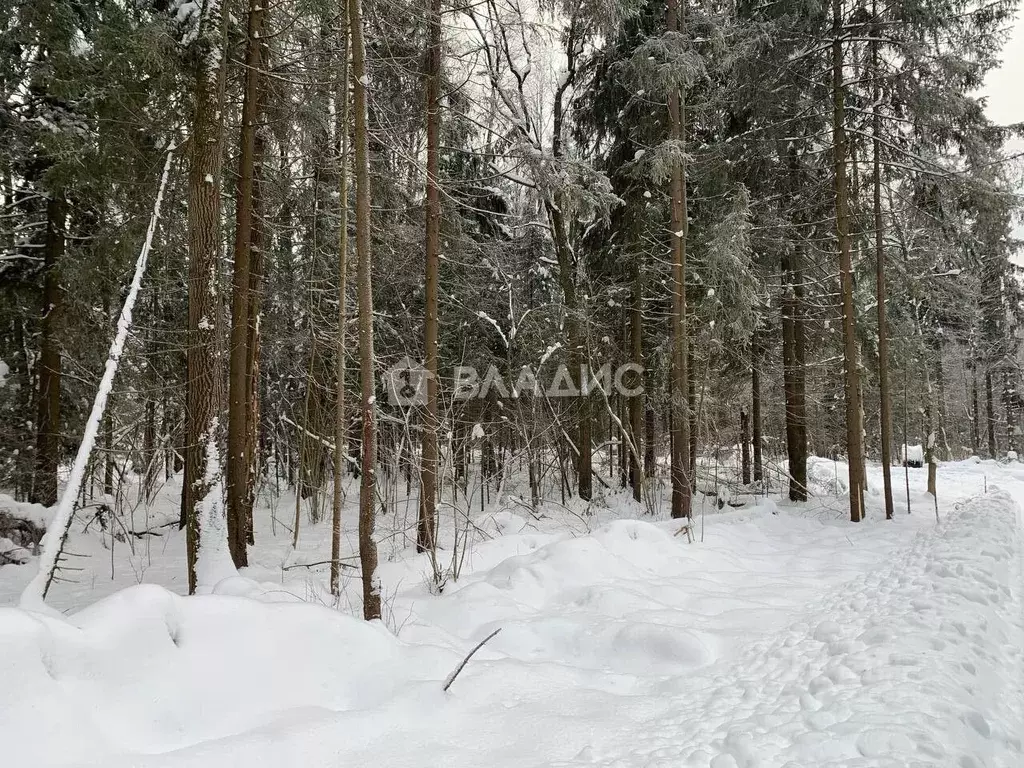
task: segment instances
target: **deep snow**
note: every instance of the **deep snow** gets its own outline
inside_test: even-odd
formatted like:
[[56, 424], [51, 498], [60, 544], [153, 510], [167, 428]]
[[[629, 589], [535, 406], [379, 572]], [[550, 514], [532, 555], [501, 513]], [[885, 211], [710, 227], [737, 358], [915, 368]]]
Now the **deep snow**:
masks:
[[[803, 506], [770, 502], [708, 516], [701, 540], [689, 544], [673, 522], [613, 518], [641, 514], [617, 497], [591, 517], [553, 510], [540, 520], [503, 508], [478, 517], [461, 578], [435, 596], [428, 587], [426, 560], [396, 545], [384, 551], [386, 624], [371, 625], [312, 602], [327, 602], [317, 570], [280, 566], [324, 559], [328, 522], [304, 530], [299, 552], [290, 553], [287, 530], [271, 536], [269, 514], [260, 520], [253, 569], [220, 585], [214, 595], [183, 598], [156, 584], [114, 591], [139, 575], [180, 592], [183, 584], [180, 542], [174, 530], [115, 549], [113, 582], [109, 581], [110, 555], [94, 533], [73, 538], [73, 551], [93, 549], [78, 584], [54, 587], [54, 605], [80, 607], [96, 594], [116, 593], [64, 619], [0, 607], [0, 732], [5, 764], [35, 766], [427, 766], [523, 768], [534, 766], [961, 766], [1021, 766], [1022, 668], [1020, 500], [1024, 500], [1024, 465], [964, 462], [939, 467], [940, 523], [923, 491], [924, 470], [911, 470], [913, 514], [908, 516], [899, 493], [896, 521], [882, 521], [877, 509], [859, 526], [844, 521], [845, 502], [825, 497]], [[0, 568], [0, 600], [11, 602], [31, 574], [24, 565]], [[441, 683], [474, 644], [498, 627], [503, 630], [472, 659], [446, 695]], [[154, 528], [170, 514], [154, 510], [136, 526]], [[396, 518], [380, 532], [384, 540], [404, 525]]]

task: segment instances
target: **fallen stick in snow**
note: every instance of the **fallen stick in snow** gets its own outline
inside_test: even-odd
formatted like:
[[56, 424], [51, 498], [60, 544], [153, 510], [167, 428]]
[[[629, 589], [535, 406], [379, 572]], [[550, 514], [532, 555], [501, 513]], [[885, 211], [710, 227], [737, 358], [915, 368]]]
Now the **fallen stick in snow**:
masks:
[[501, 631], [500, 626], [477, 644], [467, 655], [448, 677], [443, 686], [443, 692], [447, 692], [450, 687], [462, 670], [477, 651]]
[[145, 240], [136, 264], [134, 276], [119, 317], [116, 334], [111, 346], [106, 364], [71, 472], [69, 481], [58, 504], [44, 538], [38, 573], [22, 592], [20, 604], [23, 608], [42, 609], [47, 594], [55, 575], [74, 516], [76, 501], [103, 416], [113, 381], [131, 326], [133, 309], [138, 295], [160, 215], [161, 206], [170, 173], [175, 147], [173, 143], [169, 147]]
[[[332, 563], [331, 559], [309, 563], [301, 563], [284, 566], [282, 566], [282, 570], [289, 570], [297, 568], [309, 568], [322, 565], [327, 565]], [[359, 559], [354, 557], [349, 558], [343, 558], [339, 559], [338, 563], [340, 567], [351, 568], [355, 568], [359, 567], [344, 560]]]
[[685, 523], [681, 528], [677, 530], [673, 536], [678, 536], [685, 532], [688, 542], [693, 543], [693, 535], [690, 523]]

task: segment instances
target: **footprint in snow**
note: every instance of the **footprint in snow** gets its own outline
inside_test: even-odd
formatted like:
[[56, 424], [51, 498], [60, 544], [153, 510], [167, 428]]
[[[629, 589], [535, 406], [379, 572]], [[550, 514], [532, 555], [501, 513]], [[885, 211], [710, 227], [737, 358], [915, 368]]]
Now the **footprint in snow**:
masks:
[[990, 737], [991, 733], [991, 729], [987, 720], [983, 715], [976, 711], [971, 710], [965, 713], [962, 719], [966, 723], [980, 735], [986, 738]]
[[814, 631], [813, 638], [819, 642], [826, 643], [836, 640], [841, 636], [842, 632], [840, 625], [832, 621], [824, 621], [819, 624]]

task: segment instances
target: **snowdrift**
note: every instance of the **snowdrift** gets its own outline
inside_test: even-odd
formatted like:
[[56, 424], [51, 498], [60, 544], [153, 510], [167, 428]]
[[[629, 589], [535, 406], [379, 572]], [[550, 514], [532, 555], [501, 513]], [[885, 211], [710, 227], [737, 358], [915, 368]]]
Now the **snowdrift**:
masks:
[[319, 606], [260, 602], [252, 599], [217, 595], [183, 598], [156, 586], [143, 585], [125, 590], [66, 620], [0, 607], [0, 731], [10, 765], [41, 766], [108, 754], [165, 752], [266, 726], [282, 713], [323, 709], [337, 712], [374, 706], [412, 684], [425, 654], [404, 647], [380, 623], [370, 624]]
[[[124, 590], [69, 618], [53, 618], [15, 609], [0, 609], [0, 730], [6, 764], [28, 766], [318, 768], [379, 765], [391, 768], [540, 768], [544, 766], [710, 766], [714, 768], [952, 765], [974, 768], [1023, 765], [1020, 736], [1022, 687], [1021, 560], [1017, 506], [1009, 495], [997, 492], [967, 500], [936, 526], [933, 517], [917, 515], [859, 525], [808, 515], [802, 507], [760, 508], [721, 516], [702, 544], [688, 545], [670, 522], [616, 521], [582, 537], [521, 533], [512, 519], [499, 521], [511, 532], [477, 548], [478, 567], [436, 597], [419, 585], [394, 595], [389, 606], [401, 640], [381, 625], [365, 623], [320, 606], [287, 602], [235, 579], [210, 596], [183, 598], [151, 585]], [[471, 645], [499, 626], [503, 631], [474, 658], [447, 695], [440, 684]]]

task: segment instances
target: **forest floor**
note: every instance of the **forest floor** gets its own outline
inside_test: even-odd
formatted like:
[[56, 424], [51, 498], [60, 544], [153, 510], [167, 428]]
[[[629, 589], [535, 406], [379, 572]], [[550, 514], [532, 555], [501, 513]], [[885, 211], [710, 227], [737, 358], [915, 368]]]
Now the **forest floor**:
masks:
[[[940, 465], [938, 522], [923, 470], [910, 470], [911, 515], [907, 514], [902, 470], [896, 471], [897, 516], [885, 522], [877, 493], [868, 493], [869, 520], [851, 525], [843, 498], [822, 495], [802, 506], [765, 498], [725, 512], [705, 502], [693, 544], [662, 513], [651, 516], [618, 492], [589, 508], [549, 504], [537, 514], [507, 496], [445, 520], [441, 570], [458, 561], [462, 572], [437, 595], [428, 560], [408, 545], [415, 500], [394, 504], [379, 526], [384, 623], [358, 621], [359, 583], [347, 568], [341, 600], [330, 597], [323, 561], [329, 557], [329, 520], [310, 525], [303, 511], [298, 548], [292, 549], [293, 500], [260, 504], [250, 568], [203, 596], [184, 599], [183, 538], [173, 525], [178, 487], [168, 484], [151, 506], [139, 505], [125, 527], [160, 534], [119, 542], [85, 516], [74, 526], [70, 582], [55, 584], [48, 602], [66, 616], [30, 614], [12, 606], [36, 564], [0, 566], [0, 607], [0, 646], [0, 742], [5, 764], [20, 766], [178, 767], [351, 766], [478, 768], [561, 766], [647, 767], [1024, 766], [1024, 552], [1021, 541], [1024, 465], [973, 461]], [[472, 647], [498, 628], [500, 632], [472, 658], [446, 694], [441, 685]], [[21, 514], [43, 516], [44, 510], [18, 506]], [[346, 532], [346, 553], [354, 551], [354, 531]], [[880, 483], [880, 468], [872, 467], [870, 485]]]

